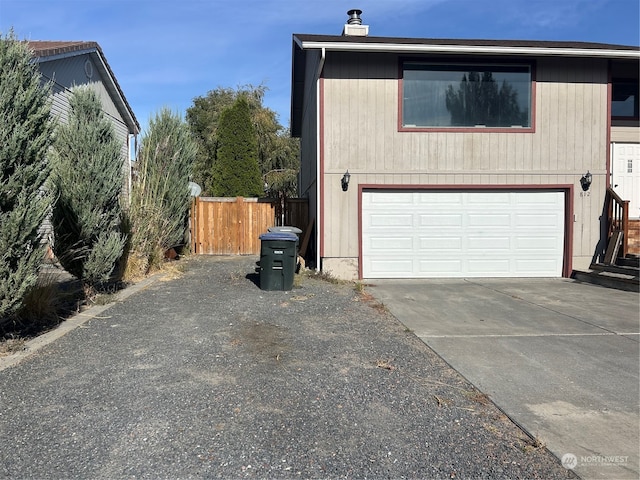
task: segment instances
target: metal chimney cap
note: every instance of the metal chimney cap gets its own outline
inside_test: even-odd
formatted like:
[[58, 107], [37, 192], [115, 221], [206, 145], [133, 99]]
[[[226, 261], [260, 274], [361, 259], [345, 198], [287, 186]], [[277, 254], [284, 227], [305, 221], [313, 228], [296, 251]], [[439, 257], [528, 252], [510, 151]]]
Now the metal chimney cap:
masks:
[[362, 10], [358, 9], [352, 9], [347, 12], [349, 16], [349, 18], [347, 23], [351, 25], [353, 24], [357, 25], [361, 25], [362, 21], [360, 15], [362, 14]]

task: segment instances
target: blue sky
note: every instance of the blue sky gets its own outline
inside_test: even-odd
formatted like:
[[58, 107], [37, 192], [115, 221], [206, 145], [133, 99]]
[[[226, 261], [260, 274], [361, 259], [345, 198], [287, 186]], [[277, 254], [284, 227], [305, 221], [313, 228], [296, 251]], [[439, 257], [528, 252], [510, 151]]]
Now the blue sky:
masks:
[[350, 8], [361, 8], [363, 23], [370, 25], [370, 36], [560, 40], [588, 41], [632, 45], [640, 45], [640, 9], [638, 0], [274, 0], [0, 0], [0, 31], [4, 36], [12, 26], [19, 38], [35, 40], [72, 40], [95, 41], [99, 43], [143, 129], [152, 114], [164, 106], [183, 114], [195, 98], [219, 87], [235, 87], [248, 84], [268, 86], [265, 105], [278, 113], [281, 125], [289, 125], [292, 33], [340, 34]]

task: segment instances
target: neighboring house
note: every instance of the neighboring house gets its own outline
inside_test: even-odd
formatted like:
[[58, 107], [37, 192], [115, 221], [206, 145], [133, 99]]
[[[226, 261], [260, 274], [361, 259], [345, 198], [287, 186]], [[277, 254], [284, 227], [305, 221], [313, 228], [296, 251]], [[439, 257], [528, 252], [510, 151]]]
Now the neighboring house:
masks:
[[341, 36], [293, 34], [291, 135], [301, 138], [300, 194], [309, 199], [310, 217], [314, 222], [312, 264], [339, 278], [496, 277], [565, 277], [603, 257], [607, 246], [607, 214], [604, 206], [609, 186], [630, 203], [630, 218], [640, 218], [639, 47], [576, 42], [423, 39], [370, 37], [355, 10]]
[[94, 42], [70, 41], [27, 41], [33, 51], [44, 82], [51, 81], [53, 98], [52, 115], [61, 121], [66, 121], [69, 110], [69, 99], [73, 87], [84, 85], [89, 86], [97, 92], [103, 106], [103, 111], [113, 124], [116, 134], [122, 145], [122, 165], [126, 180], [123, 189], [123, 194], [128, 197], [131, 185], [131, 158], [140, 130], [140, 126], [99, 45]]

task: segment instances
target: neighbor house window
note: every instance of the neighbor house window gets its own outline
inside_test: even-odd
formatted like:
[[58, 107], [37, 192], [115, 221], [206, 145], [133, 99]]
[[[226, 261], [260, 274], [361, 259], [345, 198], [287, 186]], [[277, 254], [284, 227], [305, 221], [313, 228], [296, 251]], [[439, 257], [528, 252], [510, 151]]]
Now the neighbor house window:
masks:
[[612, 91], [611, 114], [612, 118], [625, 119], [639, 119], [639, 81], [636, 79], [614, 79], [612, 83]]
[[531, 128], [532, 94], [532, 69], [530, 65], [461, 64], [457, 65], [413, 62], [404, 62], [403, 67], [402, 90], [402, 128], [474, 128], [478, 127], [495, 128]]

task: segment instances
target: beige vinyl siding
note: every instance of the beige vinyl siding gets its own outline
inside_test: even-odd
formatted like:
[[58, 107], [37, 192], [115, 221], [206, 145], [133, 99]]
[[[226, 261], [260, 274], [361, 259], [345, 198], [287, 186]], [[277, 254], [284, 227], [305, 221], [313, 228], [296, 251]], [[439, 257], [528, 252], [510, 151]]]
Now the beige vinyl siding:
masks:
[[612, 126], [611, 131], [611, 142], [630, 143], [636, 143], [640, 142], [640, 128], [636, 127], [618, 126]]
[[[399, 94], [398, 85], [399, 59], [392, 54], [351, 55], [347, 53], [334, 53], [327, 57], [324, 74], [324, 118], [325, 226], [324, 253], [326, 257], [351, 258], [358, 256], [358, 184], [395, 185], [574, 185], [573, 205], [575, 214], [573, 247], [574, 261], [589, 261], [600, 236], [600, 218], [606, 180], [607, 142], [607, 60], [557, 59], [536, 59], [535, 133], [513, 132], [398, 132]], [[594, 175], [593, 185], [588, 194], [583, 194], [578, 179], [588, 170]], [[340, 179], [347, 169], [352, 174], [349, 192], [341, 192]]]

